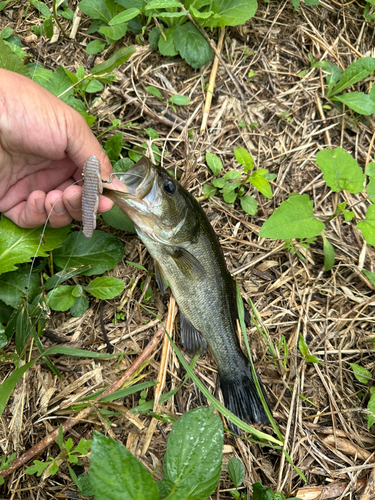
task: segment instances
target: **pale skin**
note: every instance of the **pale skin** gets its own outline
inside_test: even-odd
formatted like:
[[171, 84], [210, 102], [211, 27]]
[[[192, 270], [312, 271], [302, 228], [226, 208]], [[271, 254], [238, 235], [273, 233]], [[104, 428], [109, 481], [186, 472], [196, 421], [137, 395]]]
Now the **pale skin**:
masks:
[[[82, 186], [72, 184], [81, 179], [83, 166], [89, 156], [95, 155], [101, 162], [101, 178], [107, 180], [113, 171], [107, 156], [82, 116], [62, 101], [28, 78], [0, 68], [0, 212], [21, 227], [26, 228], [38, 227], [48, 221], [48, 225], [55, 228], [66, 226], [74, 219], [80, 221], [82, 217], [81, 204]], [[113, 202], [101, 195], [98, 208], [100, 213], [111, 209]], [[122, 185], [116, 178], [108, 187], [118, 188]]]

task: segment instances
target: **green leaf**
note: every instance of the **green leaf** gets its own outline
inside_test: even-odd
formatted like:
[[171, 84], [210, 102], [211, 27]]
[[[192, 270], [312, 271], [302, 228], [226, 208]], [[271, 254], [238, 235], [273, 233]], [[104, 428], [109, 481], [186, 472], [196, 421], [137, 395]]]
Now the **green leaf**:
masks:
[[156, 9], [165, 9], [177, 7], [180, 9], [181, 5], [177, 0], [151, 0], [147, 5], [145, 9], [147, 12], [147, 10]]
[[[130, 46], [126, 47], [123, 47], [115, 52], [113, 56], [106, 61], [95, 66], [91, 71], [92, 75], [96, 75], [113, 71], [116, 68], [128, 60], [135, 51], [134, 46]], [[87, 0], [90, 2], [92, 0]]]
[[330, 97], [331, 91], [334, 86], [342, 76], [343, 72], [338, 66], [330, 62], [326, 61], [322, 61], [318, 62], [312, 63], [312, 67], [320, 67], [324, 70], [326, 82], [328, 86], [327, 97]]
[[45, 31], [46, 38], [50, 39], [53, 35], [53, 24], [52, 17], [50, 14], [50, 17], [46, 18], [43, 22], [44, 31]]
[[375, 177], [371, 177], [370, 176], [368, 185], [366, 187], [366, 193], [368, 197], [372, 203], [375, 203]]
[[1, 349], [7, 345], [8, 341], [8, 339], [6, 335], [5, 336], [5, 331], [4, 327], [0, 322], [0, 349]]
[[0, 275], [0, 299], [9, 306], [16, 308], [20, 305], [24, 296], [33, 294], [38, 286], [40, 286], [40, 278], [39, 273], [31, 273], [31, 265], [26, 266], [21, 266], [18, 270], [5, 273]]
[[238, 163], [244, 166], [244, 171], [247, 172], [253, 169], [254, 167], [254, 162], [252, 157], [248, 151], [244, 148], [240, 147], [238, 147], [233, 150]]
[[93, 93], [100, 92], [103, 90], [104, 86], [98, 80], [94, 79], [90, 79], [80, 83], [83, 86], [84, 92], [89, 93]]
[[247, 21], [253, 17], [257, 9], [257, 0], [213, 0], [210, 5], [210, 9], [215, 14], [204, 22], [203, 26], [214, 28], [214, 27], [243, 25]]
[[12, 28], [8, 27], [6, 28], [5, 28], [0, 32], [0, 36], [3, 40], [9, 38], [11, 34], [12, 34], [14, 30]]
[[53, 310], [60, 311], [65, 311], [69, 309], [75, 304], [76, 298], [72, 294], [74, 287], [65, 285], [60, 285], [55, 288], [49, 292], [47, 296], [49, 305]]
[[0, 68], [15, 72], [25, 76], [30, 76], [27, 68], [20, 59], [5, 42], [5, 41], [0, 38]]
[[220, 417], [212, 412], [212, 408], [197, 408], [183, 415], [173, 426], [167, 442], [167, 449], [164, 459], [164, 474], [163, 479], [169, 482], [174, 488], [178, 487], [187, 489], [192, 500], [206, 500], [214, 491], [219, 481], [222, 461], [223, 429]]
[[212, 182], [215, 187], [220, 189], [224, 187], [225, 183], [225, 180], [222, 178], [213, 178]]
[[263, 225], [258, 235], [263, 238], [281, 239], [304, 238], [310, 238], [321, 233], [325, 227], [323, 223], [314, 218], [313, 213], [313, 202], [309, 200], [308, 195], [297, 195], [291, 196], [288, 200], [284, 201]]
[[38, 460], [34, 460], [34, 462], [32, 466], [28, 467], [24, 472], [29, 475], [36, 474], [39, 478], [41, 475], [47, 467], [51, 465], [51, 462], [43, 462]]
[[51, 12], [45, 3], [42, 2], [38, 0], [30, 0], [30, 3], [46, 18], [50, 17], [51, 16]]
[[322, 171], [324, 180], [334, 193], [345, 189], [351, 193], [356, 194], [360, 193], [363, 189], [365, 180], [365, 176], [362, 170], [358, 165], [355, 159], [340, 147], [332, 150], [324, 150], [319, 152], [316, 157], [316, 162]]
[[167, 100], [172, 104], [182, 106], [184, 106], [190, 104], [190, 99], [187, 97], [183, 95], [173, 95]]
[[344, 211], [344, 218], [346, 222], [350, 222], [355, 216], [355, 213], [351, 211], [345, 210]]
[[145, 131], [149, 138], [153, 139], [154, 140], [159, 138], [159, 134], [158, 133], [155, 129], [151, 128], [147, 128]]
[[209, 44], [193, 24], [189, 21], [181, 26], [181, 25], [175, 27], [174, 35], [174, 42], [176, 49], [180, 54], [183, 59], [185, 59], [188, 64], [194, 68], [198, 68], [210, 61], [212, 54], [212, 50]]
[[334, 249], [331, 243], [327, 240], [326, 236], [322, 232], [323, 241], [324, 261], [324, 267], [326, 272], [332, 269], [333, 265], [334, 265], [335, 257]]
[[80, 317], [85, 313], [89, 306], [89, 302], [85, 295], [84, 294], [80, 294], [75, 300], [74, 305], [70, 308], [70, 312], [73, 317]]
[[309, 350], [307, 345], [302, 335], [303, 334], [300, 334], [299, 339], [298, 346], [302, 356], [306, 357], [309, 353]]
[[158, 47], [159, 51], [162, 55], [172, 57], [177, 55], [178, 51], [175, 46], [174, 37], [173, 38], [175, 28], [165, 28], [163, 31], [166, 38], [166, 41], [162, 35], [161, 35], [158, 42]]
[[56, 70], [56, 71], [52, 73], [50, 78], [45, 83], [44, 87], [56, 96], [60, 97], [65, 103], [71, 98], [72, 98], [74, 93], [73, 88], [71, 88], [72, 83], [69, 77], [60, 65]]
[[309, 363], [320, 363], [320, 361], [318, 357], [313, 355], [308, 354], [308, 355], [305, 356], [305, 361]]
[[272, 192], [271, 187], [268, 181], [264, 176], [259, 170], [255, 170], [251, 175], [250, 179], [249, 180], [253, 186], [257, 189], [265, 196], [269, 199], [272, 199], [273, 195]]
[[221, 161], [219, 157], [216, 155], [212, 153], [207, 152], [206, 155], [206, 162], [208, 166], [214, 175], [218, 174], [222, 169], [223, 166]]
[[92, 55], [97, 54], [103, 51], [106, 45], [106, 43], [99, 40], [93, 40], [87, 44], [86, 49], [87, 54]]
[[236, 198], [237, 198], [237, 194], [233, 191], [223, 191], [222, 194], [223, 194], [223, 198], [225, 202], [230, 204], [235, 202]]
[[236, 488], [240, 487], [243, 482], [245, 475], [245, 468], [241, 460], [236, 457], [233, 457], [229, 460], [228, 465], [228, 473], [230, 477]]
[[118, 24], [124, 23], [134, 18], [142, 12], [139, 9], [135, 8], [130, 8], [120, 13], [114, 17], [110, 20], [109, 25], [112, 26]]
[[14, 0], [2, 0], [4, 1], [0, 2], [0, 12], [12, 1]]
[[355, 377], [360, 383], [364, 384], [368, 384], [368, 382], [372, 379], [372, 375], [370, 371], [365, 368], [360, 366], [360, 365], [353, 363], [349, 363], [349, 364], [353, 371]]
[[114, 161], [118, 160], [119, 156], [121, 152], [122, 148], [123, 133], [121, 132], [117, 132], [119, 133], [116, 133], [107, 140], [104, 149], [108, 156], [110, 160]]
[[102, 218], [111, 226], [117, 229], [131, 233], [136, 233], [134, 225], [130, 218], [123, 213], [117, 205], [113, 205], [115, 206], [109, 211], [102, 214]]
[[59, 267], [63, 268], [68, 265], [72, 267], [83, 265], [91, 265], [91, 268], [82, 274], [88, 276], [95, 274], [102, 274], [106, 271], [114, 268], [121, 259], [124, 251], [123, 245], [119, 239], [113, 235], [100, 231], [96, 230], [90, 239], [85, 238], [82, 232], [75, 232], [70, 234], [68, 238], [60, 248], [54, 251], [53, 255], [55, 264]]
[[124, 36], [127, 31], [128, 24], [124, 23], [125, 24], [118, 24], [114, 26], [101, 26], [98, 31], [107, 37], [112, 41], [116, 41], [120, 39]]
[[370, 390], [371, 397], [370, 398], [367, 405], [367, 409], [373, 414], [367, 416], [367, 429], [369, 430], [371, 427], [375, 422], [375, 392], [373, 391], [374, 387], [371, 387]]
[[346, 93], [340, 96], [334, 96], [333, 100], [341, 102], [354, 111], [359, 114], [367, 116], [375, 113], [375, 102], [367, 95], [362, 92], [349, 92], [351, 93]]
[[90, 468], [89, 473], [90, 483], [96, 500], [159, 500], [159, 495], [157, 485], [152, 477], [138, 460], [120, 443], [95, 431], [94, 432]]
[[46, 228], [43, 235], [43, 227], [28, 229], [22, 229], [4, 216], [2, 216], [0, 222], [0, 274], [9, 271], [17, 269], [15, 265], [26, 262], [30, 262], [33, 257], [46, 257], [50, 251], [60, 246], [65, 239], [71, 227], [69, 226], [59, 229]]
[[203, 187], [203, 192], [204, 196], [209, 197], [211, 197], [215, 195], [217, 190], [216, 188], [209, 184], [204, 184]]
[[365, 220], [360, 221], [357, 225], [357, 229], [361, 230], [363, 234], [365, 240], [371, 245], [375, 246], [375, 205], [371, 205], [367, 210]]
[[[371, 162], [367, 165], [366, 170], [366, 175], [368, 175], [370, 177], [375, 177], [375, 162]], [[374, 87], [375, 89], [375, 84]]]
[[156, 88], [152, 86], [146, 86], [146, 89], [148, 92], [161, 100], [163, 100], [163, 97], [160, 91]]
[[375, 287], [375, 273], [373, 273], [367, 270], [363, 270], [364, 275], [367, 277], [374, 287]]
[[[285, 496], [283, 494], [276, 492], [275, 494], [270, 488], [266, 488], [258, 481], [257, 483], [253, 484], [253, 493], [252, 500], [285, 500]], [[287, 499], [290, 500], [296, 500], [294, 499]]]
[[235, 170], [231, 170], [231, 171], [226, 172], [223, 178], [224, 180], [225, 181], [237, 179], [240, 179], [242, 176], [241, 172], [239, 172]]
[[250, 215], [255, 215], [257, 211], [258, 207], [257, 202], [252, 196], [248, 195], [241, 197], [240, 200], [241, 207], [244, 211]]
[[123, 280], [112, 277], [99, 277], [90, 282], [88, 286], [84, 287], [86, 291], [93, 295], [93, 296], [104, 300], [107, 299], [112, 299], [117, 296], [123, 291], [125, 286]]
[[107, 24], [111, 21], [111, 14], [108, 9], [104, 1], [102, 0], [82, 0], [78, 5], [79, 9], [88, 16], [93, 19], [97, 19], [103, 21]]
[[339, 82], [333, 89], [331, 93], [331, 96], [335, 95], [345, 89], [349, 87], [362, 80], [372, 73], [375, 69], [375, 58], [370, 57], [366, 57], [353, 62], [344, 72]]

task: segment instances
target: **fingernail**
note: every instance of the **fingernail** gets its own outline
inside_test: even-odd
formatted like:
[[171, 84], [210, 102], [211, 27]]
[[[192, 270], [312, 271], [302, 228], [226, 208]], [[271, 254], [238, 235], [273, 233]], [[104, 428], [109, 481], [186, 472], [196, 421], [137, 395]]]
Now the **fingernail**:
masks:
[[54, 210], [55, 213], [59, 215], [63, 214], [66, 210], [64, 203], [63, 204], [62, 200], [58, 200], [55, 205], [53, 210]]
[[42, 194], [35, 200], [35, 204], [38, 211], [40, 212], [44, 212], [45, 210], [45, 196], [46, 195]]
[[81, 207], [81, 195], [78, 195], [74, 196], [68, 200], [70, 206], [75, 210], [80, 209]]

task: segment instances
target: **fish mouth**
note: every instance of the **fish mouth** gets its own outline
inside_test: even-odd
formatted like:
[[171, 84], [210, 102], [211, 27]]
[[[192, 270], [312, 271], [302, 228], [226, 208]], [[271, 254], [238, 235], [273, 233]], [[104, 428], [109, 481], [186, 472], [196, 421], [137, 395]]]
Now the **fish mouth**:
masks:
[[144, 157], [135, 164], [125, 173], [117, 177], [123, 184], [126, 188], [122, 192], [123, 196], [128, 199], [144, 199], [150, 191], [153, 185], [155, 175], [154, 174], [151, 163], [148, 158]]

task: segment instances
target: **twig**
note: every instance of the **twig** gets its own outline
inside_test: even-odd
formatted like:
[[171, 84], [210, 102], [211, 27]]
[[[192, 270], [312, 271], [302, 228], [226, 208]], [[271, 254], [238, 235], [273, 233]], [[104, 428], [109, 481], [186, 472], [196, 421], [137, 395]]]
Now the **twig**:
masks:
[[[207, 121], [211, 105], [212, 98], [214, 90], [215, 83], [218, 67], [219, 58], [215, 55], [214, 61], [211, 72], [209, 83], [208, 85], [206, 98], [201, 127], [200, 132], [204, 134], [205, 128], [206, 130]], [[217, 46], [217, 50], [220, 54], [221, 52], [225, 34], [225, 27], [221, 27], [220, 30], [219, 38]]]
[[[100, 398], [100, 399], [120, 389], [126, 381], [130, 379], [142, 365], [163, 337], [164, 333], [164, 326], [161, 326], [155, 335], [132, 365], [125, 371], [123, 375], [100, 395], [96, 399]], [[57, 428], [42, 440], [26, 452], [20, 457], [14, 460], [9, 468], [0, 471], [0, 476], [6, 477], [33, 458], [41, 453], [58, 438], [59, 432], [59, 428]], [[86, 418], [92, 412], [92, 407], [90, 406], [83, 409], [74, 417], [68, 420], [62, 424], [62, 429], [64, 433]]]

